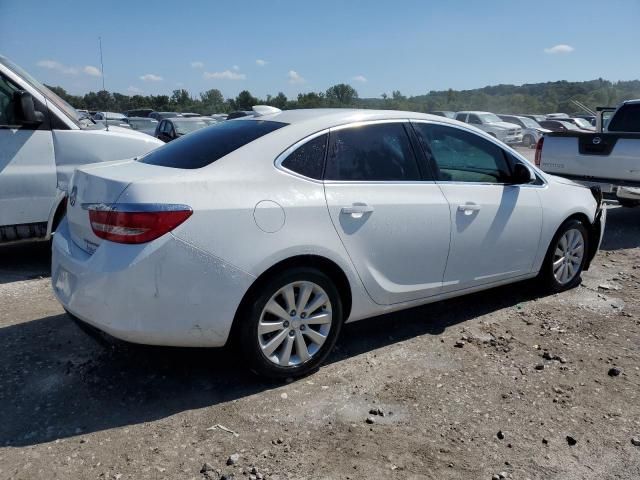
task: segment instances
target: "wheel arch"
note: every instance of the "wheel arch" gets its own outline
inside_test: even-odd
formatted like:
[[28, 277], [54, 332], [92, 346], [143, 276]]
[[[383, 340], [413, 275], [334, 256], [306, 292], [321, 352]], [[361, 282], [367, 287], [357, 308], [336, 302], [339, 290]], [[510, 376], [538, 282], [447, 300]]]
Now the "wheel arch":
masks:
[[239, 326], [241, 317], [246, 310], [249, 301], [258, 290], [271, 278], [275, 275], [292, 268], [299, 267], [309, 267], [316, 268], [330, 277], [337, 287], [343, 307], [344, 319], [348, 319], [350, 315], [352, 307], [353, 295], [351, 285], [345, 272], [338, 264], [324, 256], [313, 254], [301, 254], [284, 259], [271, 266], [257, 277], [245, 293], [235, 313], [229, 337], [231, 342], [236, 337], [235, 333]]
[[66, 200], [67, 198], [66, 193], [60, 191], [57, 197], [50, 214], [47, 227], [47, 238], [50, 238], [53, 233], [66, 213], [66, 209], [67, 205]]

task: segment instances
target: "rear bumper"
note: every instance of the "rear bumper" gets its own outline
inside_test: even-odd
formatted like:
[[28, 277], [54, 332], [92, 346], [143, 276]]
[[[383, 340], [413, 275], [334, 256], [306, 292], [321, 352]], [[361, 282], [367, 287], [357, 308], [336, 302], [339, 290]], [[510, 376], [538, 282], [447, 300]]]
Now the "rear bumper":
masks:
[[80, 248], [71, 240], [68, 225], [65, 218], [54, 236], [52, 258], [52, 284], [55, 295], [66, 310], [86, 323], [112, 336], [129, 342], [154, 345], [206, 347], [222, 346], [226, 343], [236, 310], [243, 296], [253, 281], [254, 277], [168, 234], [150, 243], [137, 245], [124, 245], [104, 241], [92, 256]]

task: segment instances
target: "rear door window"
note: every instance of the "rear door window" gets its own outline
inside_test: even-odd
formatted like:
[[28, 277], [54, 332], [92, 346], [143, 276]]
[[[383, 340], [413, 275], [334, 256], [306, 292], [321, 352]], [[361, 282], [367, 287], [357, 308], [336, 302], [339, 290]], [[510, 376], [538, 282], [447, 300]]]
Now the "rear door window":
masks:
[[375, 124], [339, 129], [330, 133], [330, 143], [324, 180], [363, 181], [412, 181], [421, 180], [416, 158], [403, 122]]
[[205, 167], [243, 146], [288, 124], [274, 121], [258, 120], [240, 120], [238, 121], [227, 121], [205, 128], [184, 136], [148, 154], [139, 160], [143, 163], [174, 168], [193, 169]]

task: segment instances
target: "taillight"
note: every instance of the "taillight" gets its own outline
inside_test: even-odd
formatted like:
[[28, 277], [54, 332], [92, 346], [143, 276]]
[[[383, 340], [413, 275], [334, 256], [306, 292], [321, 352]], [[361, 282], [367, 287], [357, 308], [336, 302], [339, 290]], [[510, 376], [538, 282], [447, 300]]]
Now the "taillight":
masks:
[[539, 167], [540, 167], [541, 163], [541, 154], [544, 141], [544, 136], [542, 136], [538, 141], [536, 145], [535, 156], [535, 165]]
[[134, 244], [149, 242], [171, 231], [181, 224], [193, 214], [191, 208], [185, 205], [145, 204], [116, 204], [110, 205], [98, 204], [88, 206], [89, 218], [93, 232], [97, 237], [117, 243]]

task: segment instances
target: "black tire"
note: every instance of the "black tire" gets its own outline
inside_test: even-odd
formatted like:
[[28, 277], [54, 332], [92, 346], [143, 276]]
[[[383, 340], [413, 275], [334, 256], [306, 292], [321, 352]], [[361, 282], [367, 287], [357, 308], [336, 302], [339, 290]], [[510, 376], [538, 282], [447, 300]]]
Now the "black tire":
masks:
[[[239, 324], [234, 333], [238, 338], [232, 339], [239, 348], [241, 354], [251, 370], [257, 375], [277, 379], [283, 379], [304, 376], [317, 369], [325, 360], [333, 348], [340, 333], [344, 319], [341, 298], [333, 281], [322, 271], [315, 268], [296, 267], [276, 274], [265, 282], [244, 302], [245, 306], [238, 319]], [[279, 290], [288, 285], [297, 282], [312, 282], [321, 288], [328, 295], [331, 306], [332, 319], [330, 328], [322, 345], [308, 360], [295, 366], [281, 366], [268, 359], [263, 352], [258, 338], [258, 327], [263, 310], [267, 303]]]
[[618, 198], [618, 201], [621, 206], [629, 208], [634, 208], [640, 206], [640, 200], [626, 199], [622, 198]]
[[[589, 249], [589, 236], [588, 231], [583, 222], [577, 219], [569, 219], [562, 224], [554, 236], [549, 246], [540, 274], [540, 279], [544, 287], [553, 292], [558, 292], [570, 289], [580, 284], [581, 280], [581, 274], [587, 261]], [[583, 246], [583, 254], [582, 259], [578, 267], [570, 281], [562, 283], [556, 279], [553, 270], [553, 264], [556, 250], [559, 242], [565, 233], [573, 229], [577, 230], [582, 234]]]
[[523, 146], [530, 148], [533, 144], [533, 137], [530, 135], [525, 135], [522, 142]]

